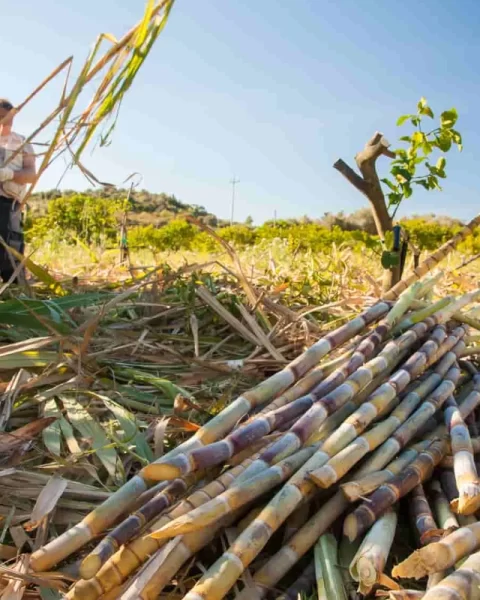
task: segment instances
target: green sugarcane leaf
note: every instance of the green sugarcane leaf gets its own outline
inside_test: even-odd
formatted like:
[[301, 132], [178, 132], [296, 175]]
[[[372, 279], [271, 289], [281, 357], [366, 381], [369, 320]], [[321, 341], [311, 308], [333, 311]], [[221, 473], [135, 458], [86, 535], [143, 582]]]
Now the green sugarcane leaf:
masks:
[[90, 444], [96, 455], [108, 472], [111, 477], [118, 483], [122, 483], [122, 469], [121, 464], [115, 449], [111, 447], [111, 443], [102, 427], [88, 412], [78, 401], [71, 397], [62, 395], [61, 400], [67, 412], [68, 418], [73, 426]]
[[62, 416], [55, 399], [50, 399], [45, 402], [43, 417], [56, 417], [57, 419], [46, 428], [42, 432], [43, 441], [48, 450], [55, 456], [61, 456], [61, 429], [58, 420]]
[[124, 442], [133, 444], [138, 455], [145, 459], [146, 462], [152, 462], [154, 459], [153, 454], [144, 436], [140, 431], [136, 420], [133, 414], [111, 399], [105, 396], [98, 394], [94, 394], [97, 398], [101, 399], [105, 405], [115, 416], [124, 432]]

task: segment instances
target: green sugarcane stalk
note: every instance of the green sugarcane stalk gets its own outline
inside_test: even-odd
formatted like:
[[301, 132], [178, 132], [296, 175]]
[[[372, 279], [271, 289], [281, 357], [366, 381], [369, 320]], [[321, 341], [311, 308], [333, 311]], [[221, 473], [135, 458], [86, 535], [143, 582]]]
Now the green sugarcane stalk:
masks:
[[446, 307], [455, 300], [455, 296], [447, 296], [432, 304], [429, 304], [423, 308], [422, 308], [411, 313], [393, 329], [392, 334], [395, 336], [404, 332], [410, 328], [415, 324], [422, 321], [436, 312]]
[[[315, 556], [315, 563], [319, 565], [323, 581], [327, 600], [347, 600], [348, 597], [343, 584], [343, 580], [338, 565], [338, 544], [334, 535], [330, 533], [321, 536], [315, 546], [314, 552]], [[317, 581], [319, 580], [317, 571]]]

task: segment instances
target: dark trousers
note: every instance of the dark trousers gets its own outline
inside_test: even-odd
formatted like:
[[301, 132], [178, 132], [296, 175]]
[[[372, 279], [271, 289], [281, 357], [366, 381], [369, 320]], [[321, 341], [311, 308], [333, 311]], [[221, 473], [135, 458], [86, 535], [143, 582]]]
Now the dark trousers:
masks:
[[[21, 224], [21, 219], [19, 214], [20, 208], [19, 203], [7, 197], [0, 196], [0, 234], [7, 245], [12, 247], [18, 252], [23, 255], [24, 251], [24, 237]], [[9, 281], [18, 265], [19, 261], [0, 244], [0, 276], [4, 282]], [[18, 284], [18, 275], [13, 282]]]

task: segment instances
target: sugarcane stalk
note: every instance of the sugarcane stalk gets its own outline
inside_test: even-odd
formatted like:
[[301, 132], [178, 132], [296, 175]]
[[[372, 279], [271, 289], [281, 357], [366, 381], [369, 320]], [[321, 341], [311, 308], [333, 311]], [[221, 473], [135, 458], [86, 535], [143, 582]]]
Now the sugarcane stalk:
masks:
[[[375, 378], [349, 401], [327, 418], [325, 422], [315, 431], [312, 433], [305, 443], [305, 445], [310, 445], [318, 441], [323, 441], [334, 431], [364, 402], [368, 399], [373, 392], [385, 382], [394, 370], [407, 356], [409, 350], [404, 350], [390, 366], [386, 372], [382, 373]], [[414, 382], [403, 391], [405, 395], [411, 391], [418, 383]]]
[[395, 588], [400, 587], [393, 583], [388, 577], [384, 576], [384, 570], [393, 541], [397, 525], [397, 514], [393, 509], [389, 509], [379, 518], [369, 531], [365, 537], [350, 565], [350, 573], [354, 580], [359, 583], [358, 592], [364, 595], [368, 594], [376, 584], [380, 583]]
[[462, 565], [461, 567], [440, 581], [437, 585], [430, 588], [424, 596], [424, 600], [458, 600], [459, 598], [469, 600], [477, 600], [480, 596], [480, 552], [477, 552], [469, 557]]
[[[373, 453], [364, 464], [360, 472], [370, 470], [380, 470], [416, 435], [418, 434], [419, 430], [428, 420], [436, 410], [434, 402], [421, 407], [395, 431], [393, 435], [378, 448]], [[449, 383], [445, 386], [437, 388], [440, 396], [449, 387]], [[456, 351], [462, 347], [463, 341], [460, 341], [455, 348]], [[468, 405], [464, 405], [462, 410], [466, 410]], [[442, 425], [439, 430], [445, 430]]]
[[301, 593], [308, 593], [314, 586], [316, 582], [317, 585], [317, 592], [318, 600], [325, 600], [326, 598], [324, 588], [323, 579], [321, 575], [316, 574], [316, 561], [311, 561], [292, 585], [282, 594], [276, 600], [297, 600]]
[[[293, 537], [254, 574], [254, 581], [256, 585], [256, 594], [263, 598], [267, 590], [273, 588], [277, 583], [314, 544], [317, 540], [350, 506], [342, 491], [338, 491], [335, 495], [322, 506]], [[421, 451], [415, 460], [417, 464], [415, 468], [418, 469], [418, 462], [426, 462], [431, 465], [433, 461], [428, 457], [424, 456], [427, 450], [433, 449], [432, 455], [437, 459], [439, 443], [443, 442], [447, 447], [447, 434], [445, 426], [440, 426], [430, 440], [425, 440], [415, 445], [414, 449]], [[472, 411], [477, 402], [473, 399], [476, 393], [472, 391], [465, 399], [460, 408], [467, 414]], [[242, 593], [237, 600], [248, 600], [249, 596]], [[445, 436], [441, 441], [437, 439], [438, 435]], [[412, 488], [420, 482], [413, 481]], [[403, 475], [409, 467], [400, 471]], [[368, 475], [372, 472], [368, 472], [363, 475]]]
[[[156, 553], [131, 582], [125, 594], [122, 595], [122, 600], [156, 600], [161, 592], [171, 581], [175, 575], [186, 561], [211, 542], [219, 531], [232, 524], [238, 517], [240, 511], [235, 512], [220, 520], [211, 527], [195, 533], [176, 537], [171, 540]], [[176, 543], [168, 553], [163, 552], [172, 542]]]
[[419, 266], [414, 269], [412, 274], [400, 281], [383, 295], [384, 300], [394, 300], [407, 288], [414, 282], [422, 278], [442, 261], [451, 251], [455, 249], [457, 245], [467, 237], [472, 234], [474, 229], [480, 224], [480, 214], [467, 224], [464, 228], [438, 249], [427, 257]]
[[341, 536], [338, 551], [338, 560], [343, 583], [348, 596], [352, 600], [356, 600], [357, 596], [356, 585], [355, 581], [351, 576], [349, 568], [361, 544], [361, 540], [357, 540], [352, 544], [345, 536]]
[[[449, 502], [458, 497], [458, 489], [456, 483], [455, 477], [453, 472], [448, 470], [439, 470], [439, 479], [441, 484], [441, 488], [446, 496]], [[443, 461], [439, 465], [440, 468]]]
[[[318, 600], [329, 600], [327, 594], [324, 575], [320, 558], [320, 554], [317, 550], [317, 546], [315, 546], [314, 551], [314, 572], [316, 584]], [[298, 600], [298, 595], [293, 599]]]
[[[456, 483], [459, 493], [458, 499], [452, 500], [452, 507], [455, 512], [465, 515], [469, 515], [475, 513], [478, 509], [480, 505], [480, 482], [475, 464], [473, 449], [469, 432], [455, 399], [452, 397], [448, 400], [445, 412], [445, 420], [450, 436], [452, 450], [454, 461], [454, 471]], [[480, 382], [480, 378], [477, 374], [478, 382]]]
[[226, 491], [208, 502], [173, 521], [153, 532], [151, 536], [157, 539], [165, 539], [193, 532], [209, 526], [219, 519], [270, 490], [290, 477], [314, 454], [317, 448], [315, 446], [302, 449], [280, 462], [276, 465], [267, 469], [254, 478], [235, 484]]
[[248, 466], [256, 458], [255, 455], [246, 460], [241, 464], [223, 473], [215, 480], [207, 484], [202, 488], [191, 493], [187, 498], [183, 500], [168, 513], [161, 516], [152, 523], [142, 535], [121, 548], [110, 558], [106, 561], [94, 576], [90, 576], [88, 555], [85, 560], [87, 566], [85, 575], [81, 572], [83, 579], [77, 582], [70, 592], [72, 600], [96, 600], [105, 593], [122, 584], [129, 576], [133, 572], [164, 545], [163, 541], [152, 538], [149, 534], [174, 519], [209, 501], [217, 495], [224, 492]]
[[[255, 573], [253, 580], [256, 585], [255, 592], [262, 599], [267, 591], [273, 588], [276, 584], [308, 550], [312, 548], [319, 538], [347, 509], [349, 504], [341, 492], [337, 492], [334, 496], [325, 503], [290, 540]], [[237, 600], [247, 600], [252, 596], [242, 593], [237, 596]]]
[[391, 369], [393, 363], [419, 339], [421, 339], [434, 324], [434, 319], [430, 318], [415, 326], [396, 340], [386, 345], [377, 357], [365, 364], [354, 372], [346, 381], [314, 404], [295, 424], [286, 435], [278, 440], [254, 462], [245, 473], [244, 477], [252, 476], [256, 469], [262, 469], [296, 450], [325, 422], [329, 415], [333, 414], [347, 404], [355, 402], [356, 395], [378, 377], [382, 376]]
[[[168, 463], [155, 463], [145, 467], [145, 472], [148, 477], [156, 480], [171, 479], [175, 476], [182, 476], [199, 469], [221, 463], [240, 451], [254, 441], [276, 429], [282, 424], [307, 412], [310, 407], [319, 399], [338, 387], [346, 378], [350, 374], [363, 364], [368, 357], [374, 353], [389, 331], [389, 327], [385, 324], [381, 324], [362, 342], [347, 363], [334, 371], [308, 394], [299, 398], [284, 406], [251, 420], [246, 424], [235, 430], [223, 440], [176, 456]], [[277, 442], [282, 445], [284, 439], [289, 439], [288, 433]], [[297, 450], [301, 446], [297, 444], [291, 451]]]
[[[429, 341], [434, 343], [429, 346], [428, 342], [416, 353], [384, 384], [378, 388], [364, 404], [346, 420], [324, 444], [321, 450], [336, 454], [323, 468], [311, 473], [311, 476], [320, 487], [328, 487], [334, 483], [364, 456], [384, 442], [406, 418], [417, 402], [417, 396], [408, 396], [391, 418], [384, 420], [365, 435], [357, 439], [353, 444], [348, 444], [359, 434], [395, 400], [398, 392], [405, 388], [408, 382], [418, 375], [418, 365], [429, 365], [428, 359], [424, 357], [427, 346], [429, 353], [436, 344], [434, 333], [441, 333], [437, 328]], [[421, 408], [407, 422], [413, 420], [421, 410], [424, 417], [421, 423], [425, 422], [435, 411], [454, 389], [460, 373], [459, 369], [455, 367], [448, 371], [444, 381], [428, 398]]]
[[[241, 418], [258, 405], [265, 403], [284, 391], [319, 362], [321, 358], [356, 335], [370, 324], [382, 318], [390, 309], [389, 303], [379, 302], [351, 321], [325, 336], [279, 372], [243, 394], [203, 426], [188, 440], [161, 458], [157, 462], [166, 463], [175, 456], [216, 441], [230, 431]], [[148, 488], [151, 483], [143, 470], [131, 479], [108, 499], [90, 513], [79, 523], [32, 554], [30, 564], [33, 570], [38, 571], [48, 570], [80, 548], [106, 529], [135, 502], [136, 498]]]
[[392, 330], [392, 335], [397, 335], [403, 333], [417, 323], [420, 322], [429, 316], [444, 308], [454, 301], [454, 296], [448, 296], [411, 313]]
[[[441, 462], [439, 467], [444, 469], [451, 470], [454, 468], [454, 458], [452, 454], [447, 454]], [[480, 454], [480, 437], [471, 437], [470, 440], [472, 446], [472, 450], [474, 455]], [[465, 420], [467, 424], [469, 417], [474, 417], [471, 413]], [[469, 423], [468, 427], [470, 432], [472, 428]], [[451, 452], [451, 446], [448, 451]]]
[[345, 483], [340, 486], [343, 493], [350, 502], [354, 502], [368, 495], [376, 489], [398, 474], [418, 456], [419, 452], [429, 447], [433, 441], [428, 440], [422, 444], [421, 448], [408, 448], [401, 453], [398, 458], [391, 462], [386, 469], [365, 475], [358, 479], [353, 479]]
[[410, 495], [410, 512], [421, 544], [423, 545], [437, 541], [442, 538], [443, 530], [439, 529], [434, 519], [429, 503], [422, 485], [420, 484], [414, 487]]
[[286, 405], [303, 396], [308, 394], [315, 387], [338, 368], [344, 365], [351, 357], [355, 349], [344, 353], [340, 356], [326, 363], [314, 367], [293, 385], [285, 391], [279, 395], [250, 418], [247, 423], [257, 417], [262, 416]]
[[423, 452], [400, 474], [373, 492], [368, 502], [364, 502], [345, 518], [344, 527], [344, 533], [351, 540], [364, 533], [368, 528], [372, 526], [376, 519], [397, 501], [430, 476], [434, 468], [445, 454], [447, 447], [447, 439], [441, 439], [434, 442], [427, 450]]
[[[388, 418], [382, 421], [363, 435], [358, 437], [332, 458], [326, 465], [311, 473], [312, 478], [318, 486], [325, 488], [329, 487], [344, 476], [347, 472], [367, 454], [373, 451], [390, 437], [409, 417], [426, 395], [430, 394], [411, 419], [414, 423], [417, 429], [427, 421], [441, 406], [452, 393], [460, 375], [460, 370], [456, 367], [450, 368], [447, 373], [443, 375], [445, 367], [454, 363], [457, 359], [455, 352], [449, 352], [439, 366], [436, 372], [423, 382], [419, 384], [417, 388], [405, 397]], [[360, 410], [346, 420], [345, 424], [352, 424], [356, 431], [364, 427], [364, 421], [359, 418]]]
[[[284, 531], [283, 538], [285, 542], [301, 528], [309, 518], [309, 511], [310, 507], [307, 503], [306, 505], [301, 505], [290, 515], [286, 521]], [[258, 512], [256, 516], [258, 516]]]
[[314, 552], [315, 556], [315, 560], [320, 566], [325, 588], [326, 596], [327, 600], [347, 600], [347, 594], [344, 587], [342, 578], [338, 564], [338, 544], [334, 534], [328, 533], [321, 536], [315, 546]]
[[140, 533], [143, 527], [151, 520], [156, 517], [173, 504], [178, 495], [185, 492], [193, 481], [187, 481], [180, 479], [176, 479], [170, 483], [168, 487], [153, 498], [119, 524], [114, 530], [107, 534], [91, 553], [82, 561], [81, 568], [81, 574], [84, 579], [88, 579], [94, 576], [100, 568], [121, 546]]
[[453, 529], [457, 529], [459, 525], [456, 515], [452, 511], [450, 503], [439, 481], [434, 478], [429, 484], [430, 495], [432, 499], [432, 503], [436, 520], [440, 528], [445, 531], [449, 531]]
[[[326, 450], [328, 439], [321, 448], [291, 479], [264, 509], [252, 524], [212, 566], [191, 592], [193, 598], [195, 594], [210, 594], [212, 598], [222, 598], [234, 584], [235, 580], [242, 573], [242, 564], [245, 569], [264, 546], [273, 533], [291, 513], [305, 496], [313, 492], [312, 485], [307, 479], [309, 472], [326, 462], [329, 457], [329, 453], [333, 448]], [[436, 328], [430, 347], [422, 346], [426, 355], [419, 358], [419, 352], [415, 353], [415, 361], [411, 367], [411, 371], [417, 376], [420, 372], [422, 367], [429, 362], [427, 356], [434, 356], [439, 344], [438, 339], [442, 342], [445, 336], [444, 328]], [[409, 382], [410, 378], [405, 377], [395, 380], [398, 389], [403, 381], [403, 389]], [[446, 447], [446, 441], [442, 440], [443, 446]], [[406, 374], [410, 372], [405, 368]], [[432, 450], [436, 444], [432, 444]]]
[[394, 567], [392, 573], [393, 577], [420, 579], [428, 575], [454, 567], [458, 562], [480, 548], [480, 522], [476, 522], [468, 526], [457, 529], [445, 537], [413, 552], [409, 557]]
[[399, 590], [378, 590], [376, 594], [377, 597], [381, 597], [388, 598], [388, 600], [420, 600], [424, 597], [425, 591], [406, 589], [401, 589]]

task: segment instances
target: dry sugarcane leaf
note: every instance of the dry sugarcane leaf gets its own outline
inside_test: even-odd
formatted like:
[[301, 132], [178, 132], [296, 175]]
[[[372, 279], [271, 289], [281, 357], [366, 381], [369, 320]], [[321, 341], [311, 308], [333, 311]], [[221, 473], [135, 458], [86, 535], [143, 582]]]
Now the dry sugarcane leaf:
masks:
[[167, 419], [162, 419], [156, 424], [154, 432], [154, 455], [156, 461], [163, 456], [164, 450], [164, 444], [166, 432], [167, 427], [170, 419], [166, 418]]
[[33, 509], [30, 521], [24, 525], [25, 530], [31, 531], [37, 528], [46, 516], [48, 516], [54, 509], [58, 501], [67, 487], [68, 483], [67, 480], [57, 476], [53, 476], [39, 494], [35, 505]]
[[13, 404], [19, 393], [22, 386], [30, 379], [30, 375], [22, 367], [13, 377], [9, 383], [5, 392], [0, 399], [0, 430], [4, 430], [7, 423], [11, 415], [12, 408]]
[[20, 459], [22, 455], [28, 451], [34, 438], [54, 421], [55, 417], [45, 417], [34, 421], [12, 432], [0, 432], [0, 464], [6, 465], [11, 464], [16, 464]]
[[[12, 578], [0, 597], [3, 600], [22, 600], [26, 586], [24, 581], [20, 578], [13, 579]], [[7, 571], [13, 576], [14, 575], [20, 576], [28, 571], [30, 560], [30, 555], [24, 554], [19, 557], [15, 566], [11, 569], [6, 569], [0, 566], [0, 570], [4, 572]]]

